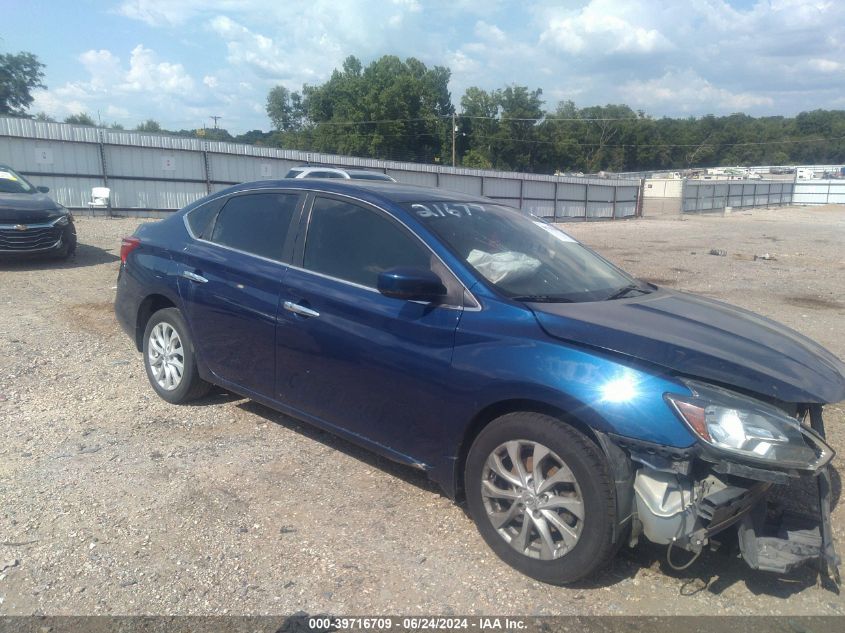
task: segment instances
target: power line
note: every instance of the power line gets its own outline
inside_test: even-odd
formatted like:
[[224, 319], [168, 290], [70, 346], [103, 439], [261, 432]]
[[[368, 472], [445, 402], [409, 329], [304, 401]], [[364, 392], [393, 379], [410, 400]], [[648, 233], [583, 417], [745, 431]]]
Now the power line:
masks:
[[845, 140], [845, 136], [829, 138], [809, 139], [794, 139], [775, 141], [721, 143], [717, 142], [707, 142], [684, 144], [657, 143], [653, 144], [618, 144], [586, 143], [564, 140], [551, 141], [535, 139], [523, 139], [508, 137], [486, 136], [473, 135], [472, 139], [487, 139], [491, 141], [504, 141], [542, 144], [569, 145], [585, 147], [628, 148], [647, 147], [680, 148], [685, 147], [697, 147], [701, 146], [716, 147], [752, 146], [833, 142]]

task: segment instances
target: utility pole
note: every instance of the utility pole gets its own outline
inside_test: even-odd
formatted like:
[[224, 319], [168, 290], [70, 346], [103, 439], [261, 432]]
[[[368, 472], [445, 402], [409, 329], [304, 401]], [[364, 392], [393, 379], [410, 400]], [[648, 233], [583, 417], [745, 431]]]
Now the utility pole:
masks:
[[451, 163], [453, 167], [456, 166], [456, 133], [457, 129], [456, 122], [456, 115], [453, 111], [452, 118], [452, 159]]
[[214, 122], [214, 128], [215, 130], [218, 129], [218, 123], [217, 125], [218, 120], [222, 118], [222, 116], [213, 116], [213, 115], [208, 118], [211, 118]]

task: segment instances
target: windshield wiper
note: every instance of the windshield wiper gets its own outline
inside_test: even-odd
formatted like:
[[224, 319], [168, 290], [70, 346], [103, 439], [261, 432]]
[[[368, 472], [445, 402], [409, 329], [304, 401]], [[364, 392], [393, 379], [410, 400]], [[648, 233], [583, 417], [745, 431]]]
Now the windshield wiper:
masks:
[[525, 295], [521, 296], [516, 296], [510, 297], [513, 301], [544, 303], [573, 303], [573, 300], [560, 295]]
[[646, 294], [650, 293], [650, 291], [643, 288], [636, 284], [630, 284], [620, 289], [616, 292], [607, 297], [605, 300], [612, 300], [621, 298], [627, 295], [631, 292], [636, 291]]

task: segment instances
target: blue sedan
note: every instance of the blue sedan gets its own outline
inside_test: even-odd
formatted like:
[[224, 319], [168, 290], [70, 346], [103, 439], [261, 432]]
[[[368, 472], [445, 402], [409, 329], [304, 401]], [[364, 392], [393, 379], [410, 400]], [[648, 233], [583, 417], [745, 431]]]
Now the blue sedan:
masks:
[[[201, 397], [216, 385], [323, 428], [426, 473], [453, 498], [464, 500], [483, 538], [502, 560], [535, 579], [560, 585], [578, 580], [605, 566], [621, 544], [634, 545], [640, 537], [666, 546], [669, 566], [684, 568], [724, 529], [736, 529], [743, 557], [753, 568], [784, 573], [808, 561], [819, 561], [830, 576], [839, 577], [830, 521], [832, 451], [824, 440], [823, 405], [845, 399], [845, 365], [816, 343], [768, 319], [725, 304], [639, 282], [551, 224], [491, 200], [434, 189], [387, 183], [297, 179], [242, 184], [201, 199], [163, 221], [144, 225], [123, 240], [115, 310], [120, 323], [142, 354], [151, 388], [175, 405]], [[775, 506], [774, 490], [801, 485], [819, 499], [809, 514]]]

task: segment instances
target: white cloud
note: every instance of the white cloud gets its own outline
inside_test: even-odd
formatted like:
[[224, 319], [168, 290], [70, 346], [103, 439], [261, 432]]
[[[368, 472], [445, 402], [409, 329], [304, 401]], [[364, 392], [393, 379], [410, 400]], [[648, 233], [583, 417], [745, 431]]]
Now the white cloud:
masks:
[[845, 70], [845, 63], [844, 63], [822, 58], [817, 58], [808, 60], [808, 66], [814, 70], [824, 73], [834, 73], [840, 71]]
[[719, 88], [689, 69], [681, 72], [671, 71], [656, 79], [628, 81], [621, 88], [621, 93], [630, 105], [644, 105], [669, 104], [683, 111], [700, 112], [702, 106], [714, 108], [723, 111], [740, 111], [774, 105], [774, 100], [770, 97], [747, 92], [732, 92], [724, 88]]
[[126, 91], [154, 93], [158, 91], [175, 94], [190, 94], [194, 88], [194, 81], [185, 70], [182, 64], [158, 61], [156, 54], [151, 50], [139, 44], [131, 51], [130, 66], [122, 84], [117, 89]]
[[644, 54], [669, 51], [675, 47], [672, 43], [654, 24], [657, 20], [656, 11], [647, 11], [631, 10], [631, 3], [608, 0], [593, 0], [580, 10], [563, 16], [549, 15], [549, 23], [540, 35], [540, 42], [549, 44], [558, 49], [571, 54], [585, 54], [603, 56], [612, 53]]
[[288, 57], [285, 51], [276, 45], [272, 38], [253, 32], [244, 26], [225, 16], [218, 16], [209, 21], [209, 27], [226, 42], [228, 53], [228, 61], [235, 65], [248, 65], [260, 73], [274, 79], [280, 79], [289, 74], [289, 67], [286, 61]]
[[[115, 105], [139, 119], [158, 114], [164, 125], [168, 116], [204, 118], [208, 113], [223, 114], [230, 129], [268, 127], [261, 113], [267, 92], [276, 83], [298, 91], [304, 83], [322, 83], [351, 54], [367, 63], [384, 54], [417, 57], [430, 66], [440, 64], [452, 69], [450, 88], [456, 105], [469, 85], [493, 90], [513, 83], [543, 90], [547, 108], [554, 109], [558, 100], [573, 99], [581, 106], [625, 101], [654, 115], [722, 113], [744, 109], [753, 114], [794, 112], [842, 104], [838, 87], [845, 72], [845, 2], [830, 0], [579, 0], [575, 2], [476, 0], [342, 0], [317, 0], [269, 3], [265, 0], [119, 0], [114, 13], [154, 28], [154, 34], [168, 41], [167, 48], [151, 36], [140, 49], [89, 50], [78, 56], [80, 76], [68, 76], [64, 83], [48, 76], [48, 85], [60, 87], [39, 96], [37, 103], [58, 108]], [[157, 58], [155, 51], [168, 50], [167, 59]]]
[[[148, 117], [157, 106], [167, 110], [167, 106], [186, 107], [187, 103], [181, 101], [195, 95], [196, 83], [181, 64], [160, 60], [154, 51], [140, 44], [131, 49], [128, 67], [124, 66], [118, 56], [106, 49], [88, 50], [78, 56], [78, 61], [88, 76], [85, 80], [68, 82], [48, 91], [38, 91], [35, 95], [34, 111], [42, 110], [57, 118], [83, 111], [93, 115], [98, 110], [109, 118], [125, 121], [134, 113], [136, 118]], [[128, 99], [132, 102], [132, 110], [121, 102]], [[139, 101], [144, 104], [144, 110], [139, 109], [137, 105]]]
[[494, 24], [490, 24], [484, 21], [478, 21], [475, 26], [474, 31], [475, 35], [480, 39], [491, 43], [504, 44], [507, 40], [507, 36], [503, 30]]

